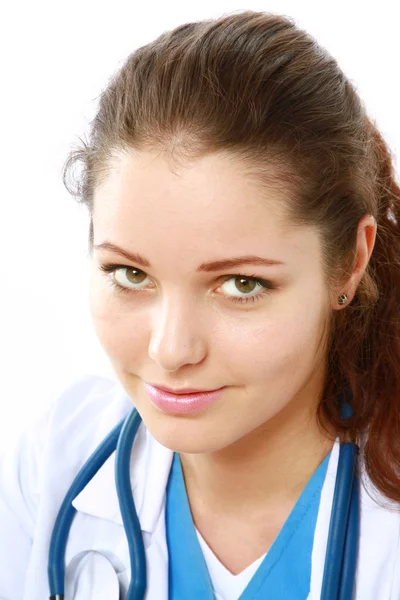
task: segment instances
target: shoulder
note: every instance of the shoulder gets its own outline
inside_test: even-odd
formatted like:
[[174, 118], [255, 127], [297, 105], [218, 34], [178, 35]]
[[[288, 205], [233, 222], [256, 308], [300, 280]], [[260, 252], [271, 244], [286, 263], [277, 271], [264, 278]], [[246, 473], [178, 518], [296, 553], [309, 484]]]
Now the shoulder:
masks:
[[24, 478], [26, 487], [38, 498], [50, 473], [58, 482], [60, 470], [76, 469], [88, 457], [98, 444], [129, 411], [134, 405], [118, 382], [100, 376], [87, 374], [76, 379], [54, 395], [39, 412], [37, 416], [21, 433], [15, 443], [2, 458], [2, 475], [13, 473], [20, 481]]
[[118, 420], [129, 408], [129, 400], [119, 385], [112, 381], [99, 376], [85, 375], [75, 380], [47, 401], [31, 422], [27, 424], [2, 454], [0, 458], [0, 529], [15, 523], [15, 536], [23, 530], [28, 535], [32, 535], [37, 519], [38, 509], [43, 490], [49, 477], [55, 485], [64, 485], [65, 477], [60, 477], [60, 472], [65, 476], [68, 471], [67, 462], [76, 467], [91, 448], [92, 441], [98, 428], [105, 427], [107, 418], [111, 429], [114, 420]]

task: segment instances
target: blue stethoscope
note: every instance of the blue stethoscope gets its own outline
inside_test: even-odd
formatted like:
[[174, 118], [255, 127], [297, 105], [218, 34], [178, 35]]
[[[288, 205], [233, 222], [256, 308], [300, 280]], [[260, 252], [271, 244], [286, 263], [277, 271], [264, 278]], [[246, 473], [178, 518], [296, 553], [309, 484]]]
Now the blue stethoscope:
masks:
[[[61, 506], [54, 526], [49, 549], [48, 574], [50, 600], [64, 600], [65, 551], [70, 528], [76, 509], [71, 505], [74, 499], [90, 481], [112, 453], [116, 450], [115, 464], [116, 486], [121, 514], [128, 542], [132, 576], [126, 600], [143, 600], [146, 592], [146, 560], [144, 544], [131, 490], [130, 473], [130, 456], [136, 433], [142, 419], [134, 407], [131, 412], [114, 428], [89, 458], [74, 480]], [[321, 594], [321, 600], [352, 600], [354, 587], [358, 551], [359, 529], [359, 488], [358, 465], [358, 445], [350, 443], [341, 443], [328, 538]]]

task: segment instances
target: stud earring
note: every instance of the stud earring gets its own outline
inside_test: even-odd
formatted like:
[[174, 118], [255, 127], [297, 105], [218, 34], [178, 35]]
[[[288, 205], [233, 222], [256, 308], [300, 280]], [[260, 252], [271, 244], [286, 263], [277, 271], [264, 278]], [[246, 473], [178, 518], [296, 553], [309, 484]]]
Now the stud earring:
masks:
[[345, 292], [338, 297], [338, 301], [339, 305], [343, 305], [347, 302], [348, 298], [348, 296]]

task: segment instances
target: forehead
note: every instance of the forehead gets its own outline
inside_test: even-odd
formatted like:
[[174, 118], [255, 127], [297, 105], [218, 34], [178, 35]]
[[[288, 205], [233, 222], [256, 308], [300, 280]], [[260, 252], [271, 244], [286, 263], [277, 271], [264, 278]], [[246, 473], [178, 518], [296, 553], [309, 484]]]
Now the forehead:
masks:
[[285, 254], [316, 249], [316, 237], [310, 229], [291, 226], [284, 218], [285, 189], [274, 186], [260, 185], [260, 181], [248, 175], [238, 159], [224, 155], [208, 155], [177, 170], [165, 156], [150, 152], [132, 152], [115, 157], [109, 177], [95, 190], [93, 219], [95, 244], [106, 240], [140, 251], [136, 246], [145, 244], [147, 249], [149, 240], [157, 241], [158, 248], [174, 239], [175, 243], [206, 249], [212, 243], [212, 253], [217, 258], [226, 256], [226, 248], [236, 253], [261, 252], [280, 253], [283, 261]]

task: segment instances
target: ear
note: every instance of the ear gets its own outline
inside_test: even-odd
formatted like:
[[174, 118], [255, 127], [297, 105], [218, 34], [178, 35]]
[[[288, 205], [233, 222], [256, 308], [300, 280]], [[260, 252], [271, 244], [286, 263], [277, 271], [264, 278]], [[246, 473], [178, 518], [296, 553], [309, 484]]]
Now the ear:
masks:
[[[353, 298], [356, 292], [357, 288], [368, 265], [375, 243], [377, 228], [377, 224], [375, 218], [371, 215], [365, 215], [360, 221], [358, 226], [356, 254], [353, 270], [346, 284], [341, 286], [341, 288], [336, 290], [333, 302], [333, 308], [338, 309], [346, 308]], [[343, 293], [347, 294], [348, 298], [347, 302], [343, 305], [338, 305], [338, 296]]]

